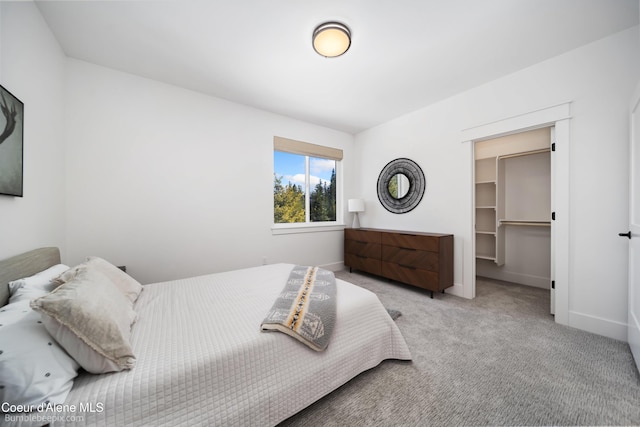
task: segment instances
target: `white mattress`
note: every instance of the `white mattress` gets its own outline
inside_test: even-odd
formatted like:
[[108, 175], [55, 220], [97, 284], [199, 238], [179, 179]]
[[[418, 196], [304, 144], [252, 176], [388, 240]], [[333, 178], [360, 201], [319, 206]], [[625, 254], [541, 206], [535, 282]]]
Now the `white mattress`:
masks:
[[[53, 425], [72, 425], [73, 416], [81, 419], [80, 425], [192, 426], [196, 424], [258, 426], [274, 425], [296, 413], [357, 375], [389, 358], [411, 360], [411, 354], [397, 327], [374, 293], [337, 279], [337, 318], [334, 332], [326, 352], [316, 352], [290, 337], [278, 332], [260, 332], [260, 324], [286, 281], [293, 265], [278, 264], [161, 283], [147, 285], [136, 303], [139, 318], [132, 328], [132, 345], [138, 363], [132, 371], [99, 375], [83, 374], [77, 378], [66, 403], [77, 407], [75, 413], [57, 413]], [[80, 403], [94, 405], [96, 412], [78, 412]]]

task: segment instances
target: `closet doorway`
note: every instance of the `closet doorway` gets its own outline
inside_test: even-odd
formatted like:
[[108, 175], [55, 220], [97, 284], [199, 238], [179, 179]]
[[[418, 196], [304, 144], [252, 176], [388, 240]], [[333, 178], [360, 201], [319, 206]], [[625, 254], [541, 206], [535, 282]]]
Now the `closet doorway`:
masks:
[[474, 180], [476, 276], [546, 289], [551, 293], [551, 313], [554, 314], [553, 266], [552, 245], [553, 237], [552, 222], [552, 144], [554, 128], [550, 126], [474, 142], [475, 176]]

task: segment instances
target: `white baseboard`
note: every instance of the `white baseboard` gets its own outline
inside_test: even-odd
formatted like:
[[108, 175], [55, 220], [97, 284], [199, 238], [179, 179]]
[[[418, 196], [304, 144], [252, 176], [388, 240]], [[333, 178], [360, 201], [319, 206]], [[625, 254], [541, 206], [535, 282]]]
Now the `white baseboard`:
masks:
[[515, 283], [545, 289], [550, 289], [550, 279], [547, 277], [534, 276], [505, 270], [501, 270], [478, 268], [476, 272], [478, 276], [486, 277], [492, 279]]
[[609, 319], [605, 319], [581, 313], [570, 311], [569, 314], [569, 326], [589, 332], [626, 342], [627, 342], [627, 325], [626, 323], [614, 321]]
[[462, 284], [454, 283], [452, 287], [445, 289], [445, 293], [452, 295], [461, 297], [465, 298], [464, 295], [464, 287]]

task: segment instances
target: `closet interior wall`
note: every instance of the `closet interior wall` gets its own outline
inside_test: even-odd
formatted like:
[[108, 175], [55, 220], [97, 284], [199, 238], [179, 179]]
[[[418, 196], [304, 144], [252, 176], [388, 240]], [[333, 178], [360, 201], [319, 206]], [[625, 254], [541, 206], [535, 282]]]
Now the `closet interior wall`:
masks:
[[549, 289], [551, 272], [551, 128], [543, 128], [475, 143], [476, 271], [478, 276]]

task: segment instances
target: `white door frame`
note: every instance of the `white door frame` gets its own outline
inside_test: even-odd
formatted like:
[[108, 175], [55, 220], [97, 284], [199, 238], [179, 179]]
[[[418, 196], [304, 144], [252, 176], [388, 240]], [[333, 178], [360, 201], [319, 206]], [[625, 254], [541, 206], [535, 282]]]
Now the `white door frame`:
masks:
[[[569, 219], [570, 211], [569, 194], [570, 112], [571, 102], [566, 102], [548, 107], [462, 130], [462, 142], [469, 145], [471, 164], [475, 164], [474, 146], [475, 142], [544, 127], [555, 127], [555, 152], [552, 188], [553, 197], [552, 204], [555, 213], [554, 230], [554, 239], [552, 251], [555, 274], [555, 322], [568, 326], [569, 290]], [[475, 201], [474, 180], [475, 172], [472, 167], [470, 186], [472, 195], [469, 205], [471, 216], [471, 246], [465, 251], [464, 258], [470, 259], [463, 271], [463, 292], [465, 297], [474, 299], [476, 286], [475, 239]]]

